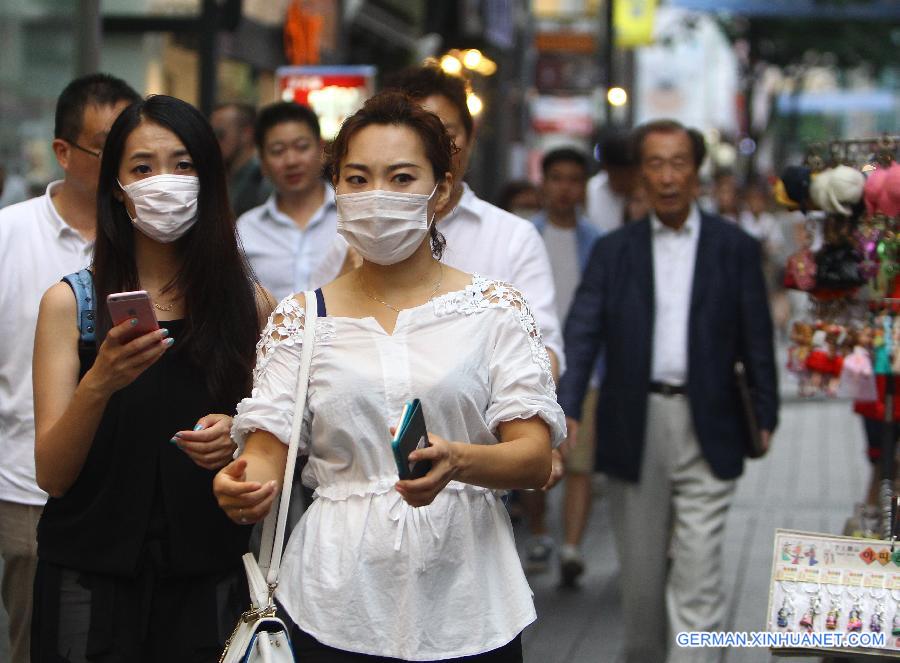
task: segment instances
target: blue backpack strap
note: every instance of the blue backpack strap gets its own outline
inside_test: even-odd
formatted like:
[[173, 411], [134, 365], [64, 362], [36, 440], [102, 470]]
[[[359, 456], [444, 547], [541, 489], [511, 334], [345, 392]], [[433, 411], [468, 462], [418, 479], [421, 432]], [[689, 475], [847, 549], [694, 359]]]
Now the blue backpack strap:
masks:
[[96, 340], [95, 331], [95, 294], [92, 274], [87, 268], [78, 272], [64, 276], [62, 280], [71, 287], [75, 295], [77, 303], [77, 315], [80, 345], [94, 345]]

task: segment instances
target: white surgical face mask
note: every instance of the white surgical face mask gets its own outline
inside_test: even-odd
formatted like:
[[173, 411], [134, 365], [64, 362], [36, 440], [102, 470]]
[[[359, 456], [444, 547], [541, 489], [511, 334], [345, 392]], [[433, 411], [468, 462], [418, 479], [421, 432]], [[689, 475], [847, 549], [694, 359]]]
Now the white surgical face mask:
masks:
[[437, 184], [429, 195], [379, 190], [335, 195], [337, 211], [337, 232], [368, 261], [382, 265], [390, 265], [404, 260], [413, 254], [422, 242], [429, 230], [431, 221], [428, 217], [428, 204], [437, 189]]
[[195, 176], [163, 174], [142, 179], [127, 185], [118, 184], [133, 202], [136, 217], [131, 219], [133, 223], [143, 234], [160, 243], [171, 243], [183, 236], [196, 223], [199, 188], [199, 178]]

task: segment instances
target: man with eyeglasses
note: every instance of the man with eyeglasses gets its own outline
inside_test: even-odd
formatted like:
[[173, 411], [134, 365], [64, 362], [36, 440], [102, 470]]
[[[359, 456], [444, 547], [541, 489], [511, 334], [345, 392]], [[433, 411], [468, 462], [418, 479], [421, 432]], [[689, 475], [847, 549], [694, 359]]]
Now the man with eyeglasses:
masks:
[[57, 100], [53, 149], [65, 177], [48, 185], [45, 195], [0, 209], [0, 325], [0, 448], [0, 550], [4, 563], [0, 595], [9, 616], [11, 663], [29, 662], [32, 588], [36, 563], [36, 526], [47, 495], [36, 485], [34, 462], [34, 426], [31, 369], [34, 332], [40, 300], [45, 290], [68, 274], [89, 266], [96, 232], [96, 194], [102, 149], [113, 121], [126, 106], [141, 98], [127, 83], [106, 74], [93, 74], [71, 81]]
[[658, 120], [635, 129], [634, 144], [640, 175], [651, 205], [650, 215], [597, 240], [566, 320], [564, 339], [568, 369], [561, 379], [557, 396], [566, 414], [570, 439], [574, 439], [594, 361], [603, 347], [607, 369], [600, 387], [595, 425], [597, 470], [607, 473], [611, 522], [620, 563], [626, 663], [709, 663], [720, 660], [720, 650], [676, 648], [673, 637], [683, 631], [714, 631], [722, 627], [727, 604], [722, 594], [722, 548], [725, 520], [744, 461], [750, 430], [735, 379], [735, 365], [742, 361], [753, 396], [753, 408], [765, 447], [777, 423], [778, 396], [771, 322], [758, 242], [731, 222], [699, 211], [695, 201], [705, 149], [702, 135], [671, 120]]

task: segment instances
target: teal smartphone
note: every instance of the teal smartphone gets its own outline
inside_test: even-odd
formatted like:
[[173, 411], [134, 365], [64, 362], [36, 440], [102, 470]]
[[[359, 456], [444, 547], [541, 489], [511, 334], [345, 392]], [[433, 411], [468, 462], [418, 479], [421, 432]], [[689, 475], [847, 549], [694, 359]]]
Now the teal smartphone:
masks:
[[430, 446], [429, 442], [421, 403], [418, 398], [405, 404], [397, 424], [394, 437], [391, 443], [393, 453], [398, 470], [398, 474], [401, 479], [416, 479], [426, 475], [431, 468], [431, 461], [422, 461], [410, 463], [408, 457], [414, 450]]

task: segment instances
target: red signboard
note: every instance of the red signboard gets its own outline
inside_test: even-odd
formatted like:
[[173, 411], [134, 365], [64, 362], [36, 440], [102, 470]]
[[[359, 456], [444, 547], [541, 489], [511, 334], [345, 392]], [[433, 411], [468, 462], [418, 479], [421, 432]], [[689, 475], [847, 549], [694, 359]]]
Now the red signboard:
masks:
[[371, 66], [335, 66], [331, 67], [309, 66], [279, 68], [276, 73], [276, 81], [279, 98], [306, 105], [313, 109], [319, 118], [323, 138], [328, 141], [335, 137], [343, 121], [361, 107], [366, 99], [374, 93], [375, 68]]

